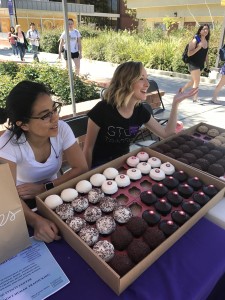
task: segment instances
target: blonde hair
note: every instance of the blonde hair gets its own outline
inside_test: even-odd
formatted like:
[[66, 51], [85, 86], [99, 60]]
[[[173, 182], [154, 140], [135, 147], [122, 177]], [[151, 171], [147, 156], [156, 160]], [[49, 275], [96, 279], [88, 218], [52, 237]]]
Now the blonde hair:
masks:
[[143, 68], [143, 64], [140, 62], [129, 61], [121, 64], [117, 67], [115, 71], [109, 86], [104, 92], [104, 98], [109, 104], [114, 105], [118, 108], [122, 107], [123, 106], [127, 106], [134, 92], [133, 91], [133, 84], [139, 80], [141, 76], [141, 72]]
[[19, 24], [15, 26], [15, 33], [18, 33], [18, 28], [22, 28], [21, 27]]

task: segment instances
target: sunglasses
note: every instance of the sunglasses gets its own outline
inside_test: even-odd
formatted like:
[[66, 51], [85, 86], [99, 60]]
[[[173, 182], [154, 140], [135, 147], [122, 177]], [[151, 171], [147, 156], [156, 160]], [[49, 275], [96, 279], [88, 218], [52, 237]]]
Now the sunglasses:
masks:
[[52, 120], [52, 116], [55, 115], [59, 115], [60, 111], [61, 111], [62, 103], [58, 102], [54, 102], [54, 106], [52, 110], [53, 111], [50, 111], [41, 117], [30, 117], [30, 119], [40, 119], [46, 122], [50, 122]]

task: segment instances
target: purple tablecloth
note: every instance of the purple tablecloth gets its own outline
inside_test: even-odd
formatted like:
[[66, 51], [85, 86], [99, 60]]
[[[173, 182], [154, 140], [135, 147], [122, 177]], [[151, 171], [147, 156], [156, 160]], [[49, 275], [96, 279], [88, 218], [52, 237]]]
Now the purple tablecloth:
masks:
[[[152, 265], [118, 297], [88, 265], [67, 243], [63, 240], [49, 244], [48, 247], [71, 282], [65, 287], [49, 298], [55, 300], [74, 299], [78, 300], [82, 299], [86, 300], [90, 299], [95, 300], [99, 299], [114, 300], [116, 299], [129, 300], [195, 300], [200, 299], [205, 300], [213, 289], [217, 282], [225, 272], [225, 231], [216, 225], [203, 218]], [[222, 294], [225, 295], [225, 287], [221, 293], [221, 299], [223, 299]]]

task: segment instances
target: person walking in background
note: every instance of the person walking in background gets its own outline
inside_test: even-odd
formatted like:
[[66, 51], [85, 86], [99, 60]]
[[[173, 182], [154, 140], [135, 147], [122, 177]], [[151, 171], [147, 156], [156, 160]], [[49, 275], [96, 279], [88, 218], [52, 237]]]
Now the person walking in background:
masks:
[[17, 45], [19, 52], [21, 61], [25, 61], [24, 57], [25, 55], [28, 44], [28, 43], [25, 36], [24, 32], [22, 30], [20, 25], [19, 24], [15, 26], [15, 33], [17, 37]]
[[26, 37], [30, 44], [33, 55], [33, 60], [40, 62], [39, 61], [38, 54], [38, 50], [40, 38], [40, 34], [39, 34], [38, 30], [35, 29], [35, 25], [32, 21], [32, 23], [30, 23], [30, 28], [27, 32]]
[[[61, 108], [61, 104], [52, 100], [49, 92], [45, 85], [36, 82], [28, 81], [21, 81], [11, 90], [6, 100], [6, 108], [0, 108], [0, 123], [3, 124], [8, 120], [8, 127], [0, 138], [0, 163], [8, 163], [15, 181], [17, 191], [22, 203], [25, 216], [27, 223], [34, 228], [34, 235], [36, 239], [48, 242], [59, 239], [58, 230], [54, 223], [33, 212], [28, 206], [31, 201], [39, 194], [63, 183], [77, 176], [86, 172], [88, 168], [85, 158], [74, 134], [69, 126], [66, 122], [59, 120], [59, 113]], [[61, 166], [63, 155], [69, 164], [71, 169], [59, 177], [57, 175]]]
[[[78, 75], [80, 74], [80, 60], [82, 57], [82, 53], [81, 36], [80, 32], [76, 29], [74, 29], [74, 23], [73, 19], [69, 18], [68, 21], [69, 31], [70, 43], [71, 57], [75, 65], [75, 74]], [[66, 36], [65, 30], [61, 35], [60, 37], [59, 50], [59, 59], [61, 59], [61, 55], [63, 48], [64, 50], [64, 58], [66, 61], [66, 66], [68, 69], [67, 55]]]
[[179, 92], [174, 96], [169, 120], [165, 127], [160, 124], [142, 102], [146, 100], [147, 92], [149, 85], [147, 73], [142, 63], [140, 62], [129, 61], [118, 66], [115, 71], [109, 86], [103, 93], [103, 100], [97, 103], [95, 107], [88, 112], [89, 117], [87, 131], [84, 147], [84, 152], [89, 168], [96, 167], [109, 161], [128, 153], [129, 147], [136, 135], [140, 127], [144, 124], [152, 132], [161, 138], [165, 138], [175, 133], [177, 122], [177, 114], [179, 103], [186, 98], [194, 96], [198, 90], [197, 88], [181, 93]]
[[220, 70], [220, 74], [222, 75], [220, 80], [215, 89], [213, 95], [212, 102], [216, 104], [221, 104], [225, 105], [225, 101], [219, 101], [217, 98], [220, 91], [225, 84], [225, 63]]
[[12, 25], [8, 34], [8, 36], [9, 42], [12, 48], [13, 53], [14, 55], [18, 55], [19, 51], [18, 53], [17, 41], [17, 37], [15, 33], [15, 29]]
[[[208, 53], [210, 34], [210, 29], [208, 24], [205, 24], [200, 26], [196, 34], [192, 40], [189, 44], [188, 51], [189, 61], [188, 65], [189, 71], [191, 75], [191, 80], [180, 89], [180, 92], [184, 92], [187, 88], [191, 87], [195, 88], [199, 87], [201, 71], [204, 69], [205, 62], [208, 70], [209, 63], [208, 62]], [[199, 102], [197, 93], [193, 98], [193, 102]]]

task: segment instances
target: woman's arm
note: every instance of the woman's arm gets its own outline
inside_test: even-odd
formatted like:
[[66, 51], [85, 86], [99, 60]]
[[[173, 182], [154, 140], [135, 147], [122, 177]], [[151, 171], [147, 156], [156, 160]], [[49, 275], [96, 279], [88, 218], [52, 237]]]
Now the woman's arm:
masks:
[[150, 119], [145, 125], [148, 129], [158, 136], [162, 138], [166, 138], [175, 133], [176, 126], [177, 122], [177, 113], [179, 104], [185, 99], [193, 96], [198, 92], [198, 88], [195, 88], [183, 93], [180, 90], [174, 97], [170, 114], [167, 125], [165, 127], [160, 124], [152, 117]]
[[82, 56], [82, 47], [81, 38], [78, 38], [78, 45], [79, 57], [81, 60]]
[[198, 52], [203, 46], [201, 42], [197, 43], [197, 40], [195, 38], [189, 43], [188, 52], [188, 56], [191, 56]]
[[61, 56], [61, 55], [64, 43], [64, 41], [61, 37], [58, 50], [59, 58], [60, 60]]
[[90, 169], [92, 164], [92, 155], [95, 143], [100, 129], [101, 128], [89, 118], [88, 123], [87, 132], [83, 151], [88, 165], [89, 170]]

